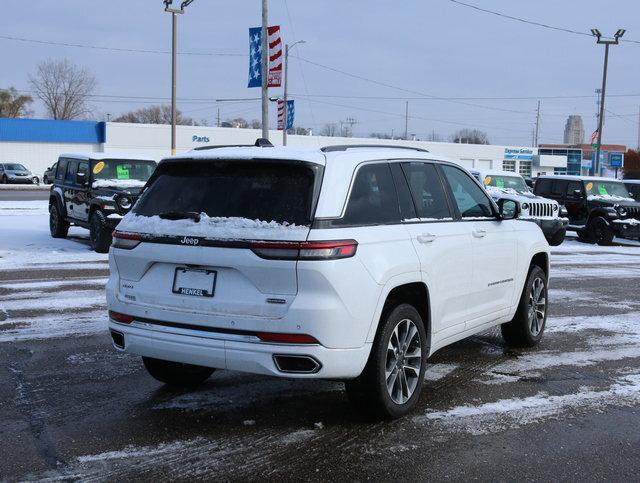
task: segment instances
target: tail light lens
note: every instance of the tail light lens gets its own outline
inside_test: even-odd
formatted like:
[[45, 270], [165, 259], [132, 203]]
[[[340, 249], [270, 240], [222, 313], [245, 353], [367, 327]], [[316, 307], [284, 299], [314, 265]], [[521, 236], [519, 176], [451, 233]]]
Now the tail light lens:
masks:
[[109, 311], [109, 318], [115, 321], [116, 322], [124, 324], [129, 324], [133, 322], [134, 318], [133, 316], [128, 315], [113, 311]]
[[266, 259], [289, 260], [333, 260], [353, 257], [356, 252], [358, 243], [354, 240], [338, 240], [334, 241], [283, 242], [256, 242], [251, 244], [251, 248], [254, 253], [260, 257]]
[[319, 344], [318, 340], [311, 336], [306, 334], [275, 333], [260, 332], [256, 334], [259, 339], [263, 342], [275, 343], [294, 344]]
[[141, 236], [138, 234], [116, 231], [114, 231], [112, 237], [113, 235], [112, 246], [115, 248], [125, 249], [129, 250], [134, 248], [141, 243]]

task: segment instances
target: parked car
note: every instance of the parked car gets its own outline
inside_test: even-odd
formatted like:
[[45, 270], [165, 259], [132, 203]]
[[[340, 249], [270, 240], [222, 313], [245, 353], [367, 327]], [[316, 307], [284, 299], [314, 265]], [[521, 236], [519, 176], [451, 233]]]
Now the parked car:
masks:
[[51, 236], [55, 238], [65, 238], [71, 224], [89, 229], [91, 245], [96, 252], [106, 253], [111, 243], [111, 234], [124, 215], [128, 213], [146, 182], [156, 167], [155, 161], [132, 156], [124, 156], [105, 153], [92, 153], [88, 154], [64, 154], [60, 156], [56, 166], [54, 181], [49, 201], [50, 225]]
[[537, 181], [534, 192], [538, 195], [554, 199], [567, 207], [569, 221], [569, 228], [576, 231], [581, 240], [605, 245], [611, 243], [614, 237], [637, 239], [640, 235], [640, 203], [630, 197], [628, 188], [619, 180], [607, 178], [579, 176], [540, 176]]
[[528, 187], [523, 177], [513, 172], [493, 170], [478, 170], [474, 169], [470, 171], [485, 188], [495, 201], [502, 199], [509, 199], [517, 202], [520, 207], [520, 214], [518, 218], [536, 223], [541, 229], [550, 245], [555, 246], [560, 245], [564, 240], [568, 223], [566, 209], [556, 201], [534, 195]]
[[159, 381], [176, 386], [195, 386], [209, 377], [218, 368], [292, 378], [344, 380], [349, 398], [362, 408], [390, 418], [402, 416], [417, 403], [423, 384], [427, 358], [442, 347], [498, 324], [508, 343], [532, 347], [541, 340], [547, 315], [548, 245], [539, 229], [532, 223], [516, 220], [518, 205], [509, 199], [495, 203], [464, 168], [420, 149], [335, 145], [318, 150], [265, 147], [235, 147], [193, 152], [161, 161], [135, 206], [114, 232], [107, 292], [110, 332], [116, 349], [140, 355], [148, 372]]
[[39, 178], [21, 164], [17, 163], [0, 163], [0, 183], [5, 184], [11, 183], [20, 184], [39, 184]]
[[623, 182], [627, 189], [631, 197], [638, 201], [640, 201], [640, 180], [633, 180], [625, 179]]
[[46, 169], [43, 175], [43, 183], [46, 184], [53, 184], [54, 178], [55, 180], [55, 173], [57, 165], [57, 162], [53, 164], [53, 165]]

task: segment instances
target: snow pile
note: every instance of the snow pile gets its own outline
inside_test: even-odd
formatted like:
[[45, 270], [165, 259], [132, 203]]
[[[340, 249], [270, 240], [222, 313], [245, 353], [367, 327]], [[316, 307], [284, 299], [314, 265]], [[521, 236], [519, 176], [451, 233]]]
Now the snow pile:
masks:
[[149, 217], [129, 213], [122, 220], [118, 226], [119, 231], [139, 233], [154, 235], [183, 236], [203, 237], [213, 239], [245, 239], [301, 241], [306, 239], [309, 231], [309, 227], [271, 221], [252, 220], [244, 218], [209, 217], [202, 212], [199, 223], [191, 219], [179, 220], [169, 220], [154, 216]]
[[588, 201], [600, 201], [623, 202], [634, 202], [635, 200], [629, 197], [624, 197], [613, 195], [588, 195], [587, 198]]
[[613, 220], [613, 223], [628, 225], [634, 225], [632, 226], [639, 225], [640, 225], [640, 220], [629, 218], [631, 219], [623, 219]]
[[145, 186], [146, 182], [141, 180], [131, 179], [100, 179], [94, 181], [92, 185], [93, 188], [115, 188], [120, 189], [137, 188], [141, 188]]
[[486, 186], [486, 191], [493, 197], [495, 196], [500, 197], [505, 194], [510, 195], [520, 196], [528, 198], [537, 198], [537, 196], [529, 191], [519, 191], [515, 189], [511, 188], [501, 188], [493, 186]]

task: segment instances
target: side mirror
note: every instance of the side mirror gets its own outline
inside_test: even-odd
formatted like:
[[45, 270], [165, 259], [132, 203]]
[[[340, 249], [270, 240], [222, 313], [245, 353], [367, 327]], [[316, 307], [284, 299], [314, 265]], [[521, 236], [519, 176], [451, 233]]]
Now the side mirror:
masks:
[[517, 218], [520, 212], [520, 207], [518, 203], [514, 200], [500, 199], [497, 203], [499, 210], [500, 218], [503, 220], [508, 220]]
[[86, 173], [77, 173], [76, 178], [77, 183], [84, 186], [85, 185], [87, 184], [87, 178]]
[[573, 191], [573, 193], [574, 197], [579, 198], [583, 198], [583, 194], [581, 190], [577, 189]]

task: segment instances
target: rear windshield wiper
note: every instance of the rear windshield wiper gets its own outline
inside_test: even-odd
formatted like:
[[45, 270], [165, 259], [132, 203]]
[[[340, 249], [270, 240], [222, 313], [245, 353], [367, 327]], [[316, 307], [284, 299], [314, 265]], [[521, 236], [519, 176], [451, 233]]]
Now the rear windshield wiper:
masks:
[[192, 219], [196, 222], [200, 221], [201, 217], [200, 213], [191, 211], [179, 212], [181, 211], [170, 211], [164, 212], [159, 214], [158, 216], [163, 219], [172, 220]]

